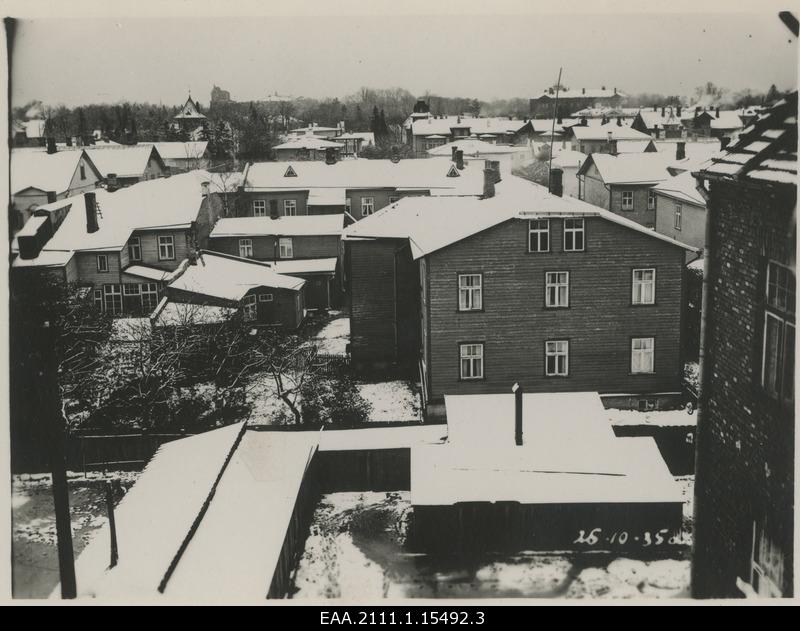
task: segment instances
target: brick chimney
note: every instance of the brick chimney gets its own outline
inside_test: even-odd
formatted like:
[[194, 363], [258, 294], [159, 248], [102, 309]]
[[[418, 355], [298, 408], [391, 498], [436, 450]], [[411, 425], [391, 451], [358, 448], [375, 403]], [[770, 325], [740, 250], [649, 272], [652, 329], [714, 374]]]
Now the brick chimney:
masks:
[[463, 150], [456, 150], [455, 155], [455, 160], [456, 166], [459, 170], [463, 170], [464, 168]]
[[618, 141], [615, 139], [611, 139], [609, 145], [610, 143], [610, 147], [609, 151], [610, 155], [617, 155], [618, 153]]
[[86, 214], [87, 233], [92, 233], [97, 232], [99, 228], [97, 220], [97, 209], [96, 196], [94, 192], [84, 192], [84, 198]]
[[523, 445], [523, 391], [521, 387], [518, 383], [515, 383], [512, 388], [515, 399], [515, 443], [518, 447]]
[[67, 147], [69, 147], [73, 146], [72, 139], [70, 136], [66, 136], [65, 143]]
[[588, 125], [588, 121], [586, 117], [587, 116], [581, 116], [580, 123], [580, 125], [585, 127], [586, 126]]
[[561, 197], [563, 196], [563, 170], [559, 168], [555, 168], [550, 171], [549, 186], [549, 192], [556, 196]]
[[47, 191], [47, 203], [49, 204], [53, 203], [57, 201], [57, 192], [55, 191]]
[[56, 141], [54, 137], [48, 137], [47, 140], [47, 153], [49, 154], [53, 154], [57, 152], [57, 150]]
[[451, 160], [454, 162], [456, 162], [456, 155], [458, 148], [457, 146], [452, 146], [451, 149]]
[[726, 150], [731, 140], [729, 137], [722, 136], [721, 138], [720, 136], [720, 149], [722, 150]]
[[680, 105], [678, 105], [676, 109], [676, 114], [677, 118], [680, 118], [681, 116], [682, 110], [682, 106]]
[[656, 139], [659, 139], [660, 137], [660, 130], [658, 125], [654, 125], [654, 135]]
[[582, 94], [585, 95], [586, 91], [585, 87], [580, 90], [582, 90]]
[[607, 140], [609, 144], [612, 143], [613, 139], [613, 133], [612, 131], [608, 131], [607, 134]]
[[494, 197], [495, 193], [495, 174], [492, 168], [485, 167], [484, 170], [484, 179], [483, 194], [482, 198], [486, 199]]
[[661, 117], [664, 118], [666, 113], [666, 109], [665, 106], [662, 106], [661, 111]]
[[484, 160], [485, 169], [491, 171], [493, 175], [493, 181], [495, 184], [501, 182], [500, 166], [500, 162], [495, 160]]
[[720, 110], [719, 106], [717, 106], [715, 112], [715, 117], [718, 119], [720, 115]]
[[325, 152], [325, 164], [332, 165], [336, 163], [336, 156], [334, 147], [326, 147]]
[[622, 121], [621, 117], [617, 117], [617, 126], [622, 126]]
[[685, 149], [686, 142], [676, 142], [676, 160], [682, 160], [686, 158]]
[[210, 182], [206, 181], [202, 181], [204, 182], [201, 182], [201, 194], [203, 197], [207, 197], [210, 193]]
[[119, 187], [117, 179], [117, 173], [108, 173], [106, 178], [107, 182], [107, 188], [108, 192], [112, 192], [117, 191]]
[[657, 105], [653, 105], [653, 111], [656, 112], [658, 111], [658, 107]]

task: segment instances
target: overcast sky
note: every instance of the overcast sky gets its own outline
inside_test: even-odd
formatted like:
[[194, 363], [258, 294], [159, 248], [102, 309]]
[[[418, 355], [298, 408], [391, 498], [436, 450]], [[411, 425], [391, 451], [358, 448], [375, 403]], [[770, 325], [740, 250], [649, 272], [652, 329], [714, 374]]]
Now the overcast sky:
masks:
[[188, 90], [203, 104], [207, 104], [214, 83], [230, 91], [234, 100], [258, 99], [272, 92], [308, 97], [345, 96], [362, 87], [404, 87], [418, 95], [428, 91], [443, 95], [488, 98], [530, 97], [555, 82], [560, 65], [564, 68], [563, 83], [571, 87], [615, 87], [628, 93], [651, 92], [687, 95], [707, 80], [736, 92], [746, 87], [764, 91], [773, 83], [782, 89], [795, 86], [797, 73], [797, 41], [773, 12], [760, 14], [518, 15], [428, 15], [167, 19], [36, 19], [19, 21], [12, 51], [12, 105], [20, 105], [34, 99], [72, 106], [94, 102], [145, 101], [170, 105], [183, 103]]

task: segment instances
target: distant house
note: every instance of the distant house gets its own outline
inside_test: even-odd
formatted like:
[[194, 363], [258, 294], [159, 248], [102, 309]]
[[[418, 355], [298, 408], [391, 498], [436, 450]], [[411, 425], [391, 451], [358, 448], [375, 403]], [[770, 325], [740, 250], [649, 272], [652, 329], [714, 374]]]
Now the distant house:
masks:
[[303, 288], [305, 280], [275, 272], [269, 264], [215, 252], [200, 251], [195, 259], [181, 269], [166, 287], [166, 304], [173, 303], [234, 308], [240, 311], [244, 320], [266, 325], [279, 325], [293, 331], [302, 323], [305, 313]]
[[321, 138], [335, 138], [341, 133], [341, 129], [338, 127], [330, 127], [320, 126], [315, 123], [311, 123], [305, 127], [292, 129], [288, 133], [288, 137], [303, 137], [309, 135]]
[[571, 126], [565, 130], [564, 137], [566, 144], [570, 146], [573, 151], [578, 151], [588, 155], [594, 153], [611, 153], [615, 151], [614, 141], [648, 141], [652, 140], [650, 136], [625, 125], [620, 121], [610, 121], [599, 125], [581, 124]]
[[509, 175], [496, 184], [496, 195], [482, 199], [428, 198], [406, 199], [384, 211], [348, 227], [343, 234], [351, 293], [351, 350], [354, 363], [361, 366], [400, 365], [418, 368], [429, 415], [441, 414], [444, 394], [477, 394], [506, 392], [517, 381], [529, 392], [562, 391], [596, 391], [613, 397], [622, 407], [636, 407], [644, 400], [658, 406], [679, 396], [683, 369], [680, 326], [685, 252], [693, 249], [618, 215], [573, 199], [553, 196], [542, 187]]
[[652, 110], [642, 108], [637, 114], [631, 124], [632, 129], [651, 135], [654, 139], [669, 139], [685, 137], [685, 129], [682, 118], [682, 106], [654, 106]]
[[183, 142], [177, 141], [173, 142], [139, 143], [141, 145], [152, 144], [156, 148], [164, 163], [171, 173], [179, 173], [199, 169], [208, 169], [210, 162], [210, 154], [207, 141], [191, 141]]
[[240, 203], [237, 216], [252, 217], [267, 217], [332, 214], [346, 212], [354, 219], [361, 219], [404, 197], [424, 195], [476, 196], [483, 193], [483, 175], [481, 166], [466, 165], [462, 170], [448, 159], [407, 159], [396, 162], [389, 160], [344, 160], [329, 164], [317, 161], [297, 162], [261, 162], [247, 165], [238, 195]]
[[335, 279], [340, 269], [342, 257], [341, 237], [344, 215], [340, 214], [316, 216], [248, 217], [220, 219], [214, 227], [209, 238], [209, 249], [215, 251], [250, 259], [274, 262], [273, 270], [298, 277], [307, 281], [304, 289], [306, 308], [329, 308], [339, 301], [341, 283], [336, 283]]
[[702, 137], [714, 137], [718, 138], [724, 136], [730, 137], [743, 129], [744, 125], [742, 119], [736, 111], [728, 110], [722, 110], [718, 107], [708, 110], [703, 110], [699, 107], [685, 109], [681, 116], [689, 134]]
[[333, 158], [337, 159], [346, 146], [342, 143], [329, 141], [319, 136], [308, 134], [303, 136], [293, 137], [288, 141], [275, 146], [274, 148], [276, 160], [280, 161], [303, 160], [324, 160], [333, 152]]
[[44, 146], [46, 142], [45, 133], [45, 127], [46, 121], [42, 119], [34, 119], [25, 121], [19, 120], [12, 121], [12, 143], [14, 147], [39, 147]]
[[165, 176], [168, 172], [168, 168], [156, 149], [153, 145], [121, 145], [113, 148], [87, 148], [86, 152], [102, 174], [106, 185], [112, 188], [125, 187], [135, 183]]
[[[555, 115], [567, 115], [585, 108], [596, 108], [600, 107], [619, 108], [626, 95], [614, 88], [610, 90], [603, 86], [599, 88], [586, 88], [563, 90], [558, 91], [559, 112]], [[555, 88], [547, 88], [539, 95], [530, 99], [530, 116], [534, 118], [542, 118], [553, 117], [556, 95]]]
[[176, 115], [172, 118], [171, 125], [172, 131], [182, 132], [190, 134], [196, 133], [199, 128], [200, 130], [207, 121], [207, 117], [200, 112], [199, 105], [189, 96], [185, 104]]
[[336, 142], [342, 144], [341, 155], [344, 157], [354, 157], [360, 155], [363, 149], [370, 146], [375, 147], [374, 133], [370, 132], [347, 132], [336, 137]]
[[706, 202], [696, 188], [696, 181], [688, 171], [666, 179], [651, 188], [656, 193], [655, 227], [656, 231], [699, 249], [705, 248]]
[[10, 182], [11, 204], [9, 208], [9, 235], [11, 236], [23, 227], [38, 207], [97, 188], [103, 180], [103, 175], [86, 152], [81, 150], [58, 151], [55, 142], [51, 142], [49, 148], [12, 149], [10, 159]]
[[797, 138], [798, 101], [796, 91], [756, 119], [731, 146], [694, 174], [707, 190], [709, 214], [709, 245], [706, 257], [708, 297], [702, 309], [707, 311], [697, 437], [692, 591], [696, 598], [752, 597], [794, 597], [795, 489], [795, 391]]
[[145, 182], [112, 192], [101, 189], [65, 199], [39, 207], [12, 244], [13, 260], [11, 265], [12, 291], [15, 282], [24, 282], [28, 274], [47, 272], [60, 281], [91, 288], [96, 307], [112, 314], [152, 312], [162, 295], [164, 284], [197, 249], [205, 245], [212, 226], [221, 213], [222, 204], [219, 196], [209, 193], [210, 174], [200, 171]]
[[428, 151], [428, 155], [434, 157], [454, 157], [454, 151], [460, 150], [463, 154], [463, 159], [467, 162], [478, 161], [482, 162], [488, 159], [499, 161], [503, 170], [509, 172], [516, 161], [523, 161], [533, 155], [530, 146], [520, 146], [491, 143], [475, 138], [467, 138], [442, 145]]
[[432, 149], [448, 143], [472, 137], [488, 143], [499, 144], [512, 144], [526, 143], [534, 134], [530, 121], [498, 117], [441, 116], [415, 119], [411, 125], [411, 145], [417, 157], [423, 157]]

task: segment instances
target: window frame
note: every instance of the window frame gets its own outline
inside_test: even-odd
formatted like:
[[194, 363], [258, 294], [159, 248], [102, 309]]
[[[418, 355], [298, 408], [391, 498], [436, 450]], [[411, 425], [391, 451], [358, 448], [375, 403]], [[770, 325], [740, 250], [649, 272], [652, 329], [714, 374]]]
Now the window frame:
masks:
[[[656, 340], [655, 336], [632, 336], [630, 339], [630, 362], [629, 366], [631, 375], [650, 375], [655, 374], [655, 344]], [[638, 370], [634, 370], [634, 357], [635, 353], [639, 353], [641, 356], [648, 351], [651, 356], [651, 369], [648, 371]], [[635, 349], [634, 346], [637, 341], [643, 341], [646, 340], [650, 340], [651, 344], [651, 349]]]
[[297, 198], [289, 198], [283, 200], [283, 216], [297, 216]]
[[[280, 259], [293, 259], [293, 241], [292, 237], [280, 237], [278, 243], [278, 254]], [[284, 248], [288, 243], [288, 249]], [[288, 251], [288, 255], [284, 253]]]
[[682, 203], [675, 203], [674, 207], [673, 216], [673, 229], [678, 231], [682, 231]]
[[648, 211], [655, 211], [657, 208], [657, 196], [656, 192], [652, 189], [648, 189], [647, 208]]
[[[238, 238], [238, 249], [240, 258], [244, 258], [253, 259], [253, 238]], [[243, 247], [246, 252], [249, 250], [249, 254], [243, 253]]]
[[256, 321], [258, 317], [258, 311], [256, 295], [252, 294], [247, 294], [242, 299], [242, 316], [244, 321], [249, 322]]
[[[467, 273], [457, 273], [457, 311], [461, 313], [476, 312], [480, 312], [484, 311], [483, 280], [483, 273], [465, 272]], [[478, 286], [468, 286], [462, 287], [462, 279], [478, 277]], [[467, 301], [474, 306], [465, 307], [462, 304], [462, 291], [466, 291], [471, 300]], [[475, 303], [474, 296], [476, 292], [479, 299], [479, 306], [475, 307], [474, 304]]]
[[[369, 216], [375, 212], [375, 207], [374, 196], [361, 196], [361, 213], [362, 217]], [[367, 213], [367, 208], [370, 210]]]
[[268, 213], [267, 212], [267, 199], [253, 199], [252, 202], [252, 209], [254, 217], [266, 217]]
[[[570, 352], [570, 339], [549, 339], [545, 341], [544, 366], [544, 376], [551, 378], [563, 378], [569, 376], [570, 364], [569, 356]], [[558, 357], [564, 357], [564, 372], [558, 372]], [[555, 372], [550, 372], [548, 362], [551, 357], [555, 358]], [[565, 344], [565, 351], [561, 353], [558, 349], [558, 344]], [[551, 353], [548, 347], [551, 344], [556, 344], [555, 350]]]
[[[108, 254], [96, 254], [96, 265], [98, 273], [109, 273]], [[101, 261], [103, 261], [103, 265], [101, 265]]]
[[[790, 348], [787, 332], [791, 329], [793, 342], [796, 335], [796, 275], [791, 268], [773, 259], [767, 259], [764, 274], [762, 317], [764, 321], [762, 326], [760, 387], [769, 399], [784, 406], [793, 405], [794, 401], [795, 357], [793, 348], [791, 348], [791, 364], [787, 363], [787, 352]], [[767, 343], [770, 317], [776, 322], [779, 338], [776, 352], [774, 382], [774, 391], [767, 383]], [[775, 283], [774, 301], [771, 297], [772, 273], [783, 269], [786, 282], [784, 287], [779, 282]], [[786, 388], [786, 381], [790, 382], [791, 390]], [[782, 304], [780, 298], [782, 289], [784, 293]], [[786, 373], [791, 367], [791, 375]]]
[[[646, 268], [633, 268], [631, 275], [631, 306], [641, 306], [656, 305], [656, 287], [657, 269], [654, 267], [650, 267]], [[652, 279], [650, 283], [652, 287], [651, 298], [650, 302], [637, 301], [636, 288], [637, 290], [637, 282], [639, 287], [643, 287], [646, 281], [641, 280], [637, 281], [636, 276], [637, 272], [652, 272]]]
[[[621, 211], [631, 212], [635, 210], [635, 206], [634, 201], [635, 198], [633, 190], [621, 190]], [[626, 206], [626, 197], [628, 194], [630, 197], [630, 204]]]
[[[129, 239], [128, 248], [128, 253], [130, 261], [140, 262], [142, 261], [141, 238], [138, 236], [133, 236]], [[133, 254], [138, 251], [137, 255]]]
[[159, 302], [158, 283], [140, 283], [139, 287], [140, 293], [140, 301], [143, 312], [149, 311], [152, 312], [158, 305]]
[[274, 302], [274, 294], [272, 293], [259, 293], [258, 296], [258, 302], [261, 303], [265, 303]]
[[[563, 233], [562, 244], [564, 252], [584, 252], [586, 248], [586, 227], [585, 218], [574, 219], [570, 218], [564, 218], [563, 223]], [[581, 234], [581, 248], [574, 248], [577, 234]], [[572, 235], [573, 243], [573, 248], [567, 248], [567, 236], [568, 234]], [[567, 226], [567, 222], [580, 222], [580, 228], [573, 227], [569, 228]]]
[[[551, 252], [551, 240], [550, 219], [531, 219], [528, 223], [528, 253], [547, 253]], [[541, 249], [541, 235], [546, 235], [547, 246], [546, 249]], [[543, 229], [538, 227], [534, 229], [533, 224], [536, 223], [543, 223], [547, 226]], [[532, 243], [534, 235], [536, 236], [537, 249], [532, 249]]]
[[[482, 341], [467, 341], [458, 343], [458, 367], [459, 381], [478, 381], [485, 380], [485, 343]], [[480, 360], [480, 376], [465, 376], [463, 369], [463, 360], [467, 359], [470, 363], [471, 370], [474, 374], [474, 363], [476, 358]], [[473, 347], [480, 348], [480, 355], [464, 355], [463, 351], [465, 347]]]
[[[124, 311], [123, 294], [122, 289], [119, 284], [112, 284], [103, 284], [103, 293], [104, 311], [108, 312], [110, 311], [112, 315], [120, 314]], [[109, 304], [114, 305], [115, 303], [114, 298], [118, 298], [119, 302], [119, 309], [113, 308], [109, 310]]]
[[[544, 305], [546, 309], [568, 309], [570, 306], [570, 272], [567, 270], [555, 270], [553, 271], [545, 271], [545, 290]], [[554, 282], [549, 281], [549, 276], [553, 274], [557, 275], [566, 274], [565, 282], [559, 282], [558, 279]], [[560, 304], [560, 288], [566, 288], [566, 304]], [[556, 293], [556, 304], [550, 304], [550, 289], [555, 287]]]
[[[158, 255], [158, 261], [168, 261], [175, 260], [176, 258], [175, 240], [174, 235], [157, 235]], [[171, 256], [162, 256], [162, 248], [166, 248], [167, 254], [171, 249]], [[162, 243], [162, 239], [168, 239], [168, 242]]]

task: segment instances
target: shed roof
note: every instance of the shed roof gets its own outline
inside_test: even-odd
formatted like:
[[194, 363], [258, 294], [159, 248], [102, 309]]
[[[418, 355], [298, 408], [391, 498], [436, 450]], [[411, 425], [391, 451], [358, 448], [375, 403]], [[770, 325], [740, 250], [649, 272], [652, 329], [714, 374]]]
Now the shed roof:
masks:
[[707, 204], [696, 188], [696, 181], [690, 172], [687, 171], [663, 181], [653, 187], [656, 192], [671, 197], [703, 207]]

